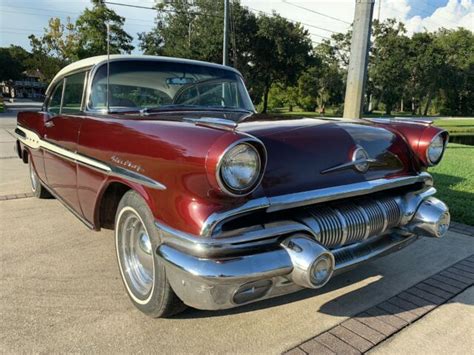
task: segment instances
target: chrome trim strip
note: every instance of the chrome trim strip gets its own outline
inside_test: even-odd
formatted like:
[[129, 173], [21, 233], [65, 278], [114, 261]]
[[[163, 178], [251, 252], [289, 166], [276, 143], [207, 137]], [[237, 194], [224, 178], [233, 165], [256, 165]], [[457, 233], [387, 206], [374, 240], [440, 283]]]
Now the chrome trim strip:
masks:
[[193, 123], [198, 126], [210, 127], [213, 128], [225, 130], [230, 131], [235, 131], [238, 125], [237, 123], [231, 120], [219, 118], [210, 117], [194, 118], [190, 118], [184, 117], [183, 119], [184, 121]]
[[219, 212], [214, 213], [209, 216], [203, 224], [200, 233], [201, 236], [210, 236], [215, 230], [218, 224], [226, 220], [228, 220], [239, 215], [246, 214], [253, 211], [267, 208], [270, 206], [270, 202], [268, 198], [264, 197], [256, 199], [247, 201], [242, 205], [227, 211]]
[[359, 164], [368, 164], [369, 167], [371, 163], [374, 163], [378, 161], [376, 159], [366, 158], [368, 159], [363, 159], [355, 160], [350, 162], [344, 163], [334, 167], [321, 171], [321, 174], [326, 174], [326, 173], [338, 171], [353, 167]]
[[[413, 234], [409, 234], [406, 236], [402, 236], [395, 233], [391, 233], [368, 241], [340, 248], [332, 251], [334, 256], [336, 259], [336, 264], [334, 274], [339, 274], [360, 264], [374, 259], [390, 253], [399, 250], [417, 240], [418, 236]], [[344, 254], [348, 254], [352, 256], [351, 259], [342, 262], [338, 262], [339, 255], [343, 255]], [[380, 243], [378, 247], [376, 245]]]
[[242, 205], [233, 209], [221, 212], [217, 212], [210, 215], [203, 224], [200, 233], [201, 236], [209, 236], [218, 232], [218, 225], [223, 222], [259, 209], [266, 209], [266, 212], [273, 212], [291, 208], [298, 207], [351, 197], [359, 196], [394, 188], [410, 185], [415, 183], [422, 182], [431, 187], [434, 181], [429, 173], [423, 172], [415, 176], [407, 176], [390, 179], [385, 178], [340, 186], [326, 188], [272, 197], [263, 197], [248, 201]]
[[173, 267], [190, 275], [195, 279], [211, 282], [221, 283], [234, 282], [239, 282], [244, 283], [254, 280], [265, 279], [288, 274], [293, 270], [293, 264], [288, 254], [285, 249], [281, 248], [261, 253], [257, 253], [223, 260], [197, 258], [166, 245], [161, 245], [156, 252], [159, 258], [164, 261], [167, 267]]
[[208, 257], [217, 255], [222, 256], [264, 246], [273, 244], [278, 237], [297, 232], [303, 232], [316, 238], [316, 236], [311, 229], [300, 223], [288, 220], [281, 221], [267, 224], [260, 228], [238, 230], [222, 234], [222, 238], [201, 237], [182, 232], [168, 226], [155, 220], [155, 225], [160, 231], [162, 243], [170, 246], [198, 257]]
[[165, 190], [166, 186], [150, 178], [143, 175], [120, 167], [107, 164], [61, 147], [42, 139], [34, 132], [23, 127], [18, 126], [15, 130], [15, 134], [16, 138], [29, 147], [33, 149], [44, 149], [53, 154], [86, 167], [94, 169], [105, 173], [110, 176], [114, 176], [152, 188], [161, 190]]
[[389, 179], [384, 178], [345, 185], [325, 188], [309, 191], [272, 197], [268, 198], [270, 205], [267, 209], [267, 212], [273, 212], [291, 208], [298, 207], [330, 201], [345, 198], [358, 196], [409, 185], [420, 182], [423, 182], [432, 185], [432, 178], [430, 174], [423, 172], [416, 176], [408, 176]]

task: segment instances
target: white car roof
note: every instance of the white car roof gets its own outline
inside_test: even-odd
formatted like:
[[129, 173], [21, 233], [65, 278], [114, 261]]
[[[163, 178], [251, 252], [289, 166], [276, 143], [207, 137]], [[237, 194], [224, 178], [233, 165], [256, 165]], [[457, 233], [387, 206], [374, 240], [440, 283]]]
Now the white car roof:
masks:
[[[146, 55], [127, 55], [115, 54], [110, 56], [110, 61], [127, 60], [142, 60], [161, 61], [181, 63], [196, 64], [225, 69], [234, 71], [240, 74], [237, 70], [231, 67], [213, 63], [201, 61], [180, 58]], [[65, 76], [69, 73], [82, 69], [106, 63], [108, 58], [107, 54], [88, 58], [77, 61], [66, 66], [59, 71], [52, 80], [51, 84], [55, 82], [61, 77]]]

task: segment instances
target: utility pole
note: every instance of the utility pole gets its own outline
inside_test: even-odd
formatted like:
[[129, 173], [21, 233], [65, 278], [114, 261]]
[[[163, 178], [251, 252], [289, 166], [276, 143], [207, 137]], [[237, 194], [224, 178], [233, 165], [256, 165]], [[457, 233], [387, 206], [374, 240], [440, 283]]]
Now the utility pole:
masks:
[[224, 0], [224, 25], [223, 46], [223, 65], [228, 66], [229, 64], [228, 46], [229, 38], [228, 29], [229, 31], [229, 0]]
[[372, 20], [374, 4], [375, 0], [356, 0], [352, 39], [351, 44], [350, 60], [349, 64], [347, 82], [344, 106], [344, 118], [362, 118], [363, 103], [367, 70], [368, 56], [370, 41]]
[[382, 0], [378, 0], [378, 11], [377, 20], [380, 21], [381, 12]]

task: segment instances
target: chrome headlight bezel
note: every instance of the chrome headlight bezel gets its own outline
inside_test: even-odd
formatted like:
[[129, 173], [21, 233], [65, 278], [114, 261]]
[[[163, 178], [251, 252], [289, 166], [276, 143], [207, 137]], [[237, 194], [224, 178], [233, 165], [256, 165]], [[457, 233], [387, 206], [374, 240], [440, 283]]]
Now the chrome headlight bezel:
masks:
[[[260, 184], [262, 179], [266, 164], [266, 152], [262, 143], [256, 140], [248, 139], [237, 141], [227, 147], [220, 157], [216, 169], [216, 179], [219, 186], [220, 190], [228, 195], [235, 197], [239, 197], [247, 195], [254, 191]], [[227, 158], [241, 146], [244, 146], [254, 152], [257, 159], [256, 163], [257, 169], [255, 172], [255, 176], [248, 185], [239, 187], [232, 186], [226, 179], [223, 170]]]
[[[445, 131], [442, 131], [435, 135], [431, 140], [426, 149], [426, 160], [429, 165], [430, 166], [434, 166], [438, 164], [442, 159], [448, 143], [448, 136], [447, 136]], [[441, 150], [436, 157], [431, 156], [430, 150], [434, 148], [438, 148], [439, 150], [439, 146], [440, 142], [442, 146]], [[434, 147], [434, 143], [435, 144], [439, 145], [436, 147]]]

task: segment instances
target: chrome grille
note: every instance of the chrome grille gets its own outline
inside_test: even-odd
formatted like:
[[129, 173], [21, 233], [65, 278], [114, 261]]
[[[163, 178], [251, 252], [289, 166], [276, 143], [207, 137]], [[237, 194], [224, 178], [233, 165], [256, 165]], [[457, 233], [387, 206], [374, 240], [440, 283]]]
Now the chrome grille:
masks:
[[315, 232], [320, 243], [329, 248], [333, 248], [362, 241], [373, 236], [380, 235], [389, 229], [399, 225], [401, 217], [401, 210], [397, 198], [391, 198], [371, 199], [360, 199], [360, 200], [321, 206], [312, 206], [305, 209], [305, 213], [298, 215], [298, 219], [304, 223]]

